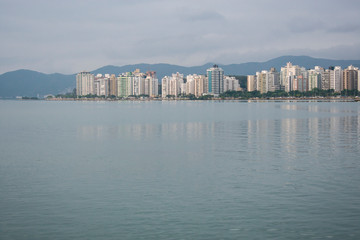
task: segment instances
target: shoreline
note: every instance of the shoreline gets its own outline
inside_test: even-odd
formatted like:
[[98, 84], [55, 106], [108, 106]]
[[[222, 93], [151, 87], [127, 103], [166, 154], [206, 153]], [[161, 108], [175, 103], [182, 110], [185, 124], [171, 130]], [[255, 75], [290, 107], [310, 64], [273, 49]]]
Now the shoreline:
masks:
[[[161, 101], [166, 101], [164, 102], [171, 101], [221, 101], [256, 102], [270, 102], [274, 101], [281, 102], [285, 101], [296, 102], [312, 102], [310, 101], [319, 102], [360, 102], [360, 97], [308, 97], [304, 98], [288, 97], [281, 97], [279, 98], [251, 98], [247, 99], [231, 98], [214, 98], [205, 100], [201, 99], [193, 99], [181, 98], [167, 99], [155, 98], [121, 99], [116, 99], [94, 98], [61, 98], [41, 99], [37, 99], [44, 101], [83, 101], [88, 102], [86, 101], [107, 102], [121, 102], [132, 101], [138, 102]], [[30, 101], [34, 99], [16, 99], [19, 100]]]

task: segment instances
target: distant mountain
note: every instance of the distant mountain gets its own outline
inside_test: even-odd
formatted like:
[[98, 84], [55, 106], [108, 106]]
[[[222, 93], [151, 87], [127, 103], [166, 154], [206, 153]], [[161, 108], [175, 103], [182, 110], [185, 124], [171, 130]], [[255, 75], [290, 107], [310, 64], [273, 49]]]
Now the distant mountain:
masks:
[[[218, 64], [224, 71], [226, 75], [250, 75], [254, 74], [258, 71], [264, 70], [268, 70], [272, 67], [275, 67], [280, 72], [281, 67], [285, 66], [287, 62], [291, 62], [294, 65], [298, 65], [310, 69], [315, 67], [313, 66], [320, 66], [326, 68], [333, 66], [340, 66], [343, 68], [353, 65], [360, 68], [360, 60], [335, 60], [316, 58], [305, 56], [283, 56], [281, 57], [275, 58], [265, 62], [252, 62], [226, 65]], [[206, 74], [206, 70], [214, 65], [213, 63], [208, 63], [201, 66], [188, 67], [166, 64], [143, 64], [127, 65], [119, 67], [120, 66], [106, 66], [93, 71], [91, 72], [95, 74], [102, 73], [100, 74], [111, 73], [117, 74], [134, 71], [135, 69], [139, 69], [143, 72], [150, 71], [156, 71], [158, 77], [160, 80], [163, 76], [170, 75], [177, 72], [182, 73], [186, 76], [189, 74]]]
[[[75, 74], [71, 75], [55, 74], [46, 74], [29, 70], [16, 70], [18, 71], [8, 72], [0, 75], [0, 97], [5, 98], [12, 98], [16, 96], [28, 96], [30, 97], [40, 95], [64, 93], [72, 90], [76, 86]], [[222, 65], [218, 64], [224, 71], [226, 75], [252, 75], [261, 70], [268, 70], [274, 66], [279, 72], [281, 67], [286, 65], [287, 62], [292, 62], [293, 65], [298, 65], [309, 69], [315, 66], [320, 66], [326, 68], [330, 66], [340, 66], [344, 68], [352, 65], [360, 68], [360, 60], [335, 60], [307, 57], [309, 56], [283, 56], [264, 62], [251, 62], [239, 64]], [[140, 64], [120, 66], [105, 66], [90, 72], [97, 74], [99, 73], [104, 74], [108, 73], [117, 75], [121, 73], [131, 72], [138, 68], [142, 72], [151, 71], [156, 71], [159, 81], [165, 76], [176, 72], [183, 73], [185, 76], [189, 74], [205, 74], [208, 68], [212, 67], [213, 63], [208, 63], [201, 66], [187, 67], [168, 64]]]
[[15, 71], [9, 72], [0, 75], [0, 97], [5, 98], [13, 98], [17, 96], [27, 96], [31, 97], [39, 95], [43, 96], [47, 94], [58, 94], [58, 93], [71, 91], [76, 85], [75, 79], [75, 75], [65, 75], [56, 73], [54, 74], [46, 74], [34, 71], [28, 70], [19, 70]]
[[332, 60], [328, 59], [314, 58], [306, 56], [284, 56], [275, 58], [265, 62], [252, 62], [239, 64], [223, 65], [218, 65], [223, 68], [225, 73], [229, 75], [252, 75], [259, 71], [264, 70], [268, 70], [272, 67], [275, 67], [280, 72], [281, 67], [285, 66], [287, 62], [291, 62], [294, 65], [298, 65], [307, 69], [311, 69], [315, 66], [319, 66], [325, 68], [332, 66], [341, 66], [343, 69], [349, 67], [347, 66], [352, 65], [356, 67], [360, 67], [360, 60]]

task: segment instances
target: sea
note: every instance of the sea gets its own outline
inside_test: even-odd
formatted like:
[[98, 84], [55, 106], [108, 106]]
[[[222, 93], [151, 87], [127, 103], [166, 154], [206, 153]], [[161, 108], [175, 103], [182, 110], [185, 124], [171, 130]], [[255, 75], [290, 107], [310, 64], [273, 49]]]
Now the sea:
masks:
[[360, 239], [360, 102], [322, 101], [101, 101], [37, 101], [1, 100], [0, 105], [0, 239], [37, 239], [217, 239]]

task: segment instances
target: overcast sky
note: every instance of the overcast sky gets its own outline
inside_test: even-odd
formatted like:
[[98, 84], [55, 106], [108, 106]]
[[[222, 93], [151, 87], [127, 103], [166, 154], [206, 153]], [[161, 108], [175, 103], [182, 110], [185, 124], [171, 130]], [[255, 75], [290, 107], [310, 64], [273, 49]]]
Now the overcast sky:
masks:
[[221, 64], [240, 63], [252, 61], [264, 61], [284, 55], [306, 55], [314, 57], [337, 59], [360, 59], [360, 0], [304, 0], [300, 1], [278, 0], [254, 0], [250, 1], [234, 0], [125, 0], [8, 0], [0, 0], [0, 73], [20, 69], [29, 69], [49, 73], [59, 72], [68, 74], [86, 70], [90, 71], [106, 65], [114, 65], [119, 66], [140, 63], [167, 63], [188, 66], [201, 65], [208, 62], [213, 62]]

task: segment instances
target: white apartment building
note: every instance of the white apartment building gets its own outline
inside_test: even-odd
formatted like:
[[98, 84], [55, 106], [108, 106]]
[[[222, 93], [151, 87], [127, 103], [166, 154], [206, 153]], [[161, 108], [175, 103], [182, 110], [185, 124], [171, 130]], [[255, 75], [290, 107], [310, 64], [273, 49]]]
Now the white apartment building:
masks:
[[334, 92], [341, 92], [343, 90], [342, 87], [342, 68], [339, 66], [335, 66], [333, 70], [331, 68], [330, 73], [330, 89], [334, 89]]
[[302, 68], [296, 65], [292, 65], [292, 63], [288, 62], [286, 66], [281, 68], [280, 75], [280, 83], [284, 88], [285, 91], [288, 92], [293, 90], [293, 83], [296, 76], [304, 75], [305, 70], [306, 72], [305, 68]]
[[162, 85], [161, 83], [162, 91], [162, 98], [166, 98], [169, 94], [170, 96], [170, 88], [169, 90], [170, 82], [170, 77], [168, 76], [164, 76], [162, 79]]
[[186, 83], [184, 88], [184, 83], [183, 74], [177, 73], [176, 74], [172, 74], [172, 77], [166, 76], [162, 79], [162, 98], [166, 98], [169, 95], [175, 96], [176, 97], [181, 94], [181, 90], [182, 88], [184, 89], [183, 92], [186, 93]]
[[320, 72], [319, 72], [314, 69], [312, 69], [308, 71], [308, 91], [310, 91], [314, 89], [315, 88], [320, 88], [321, 80], [321, 76]]
[[83, 71], [76, 75], [76, 92], [77, 96], [84, 96], [90, 94], [95, 94], [95, 86], [94, 82], [95, 78], [94, 75], [89, 72], [87, 72]]
[[146, 77], [144, 73], [136, 72], [134, 72], [133, 83], [133, 91], [132, 95], [137, 96], [146, 94], [145, 93], [145, 81]]
[[276, 69], [271, 67], [270, 71], [264, 70], [260, 72], [256, 72], [256, 75], [248, 75], [247, 78], [247, 91], [251, 92], [254, 91], [260, 91], [261, 93], [265, 93], [270, 91], [272, 92], [278, 90], [280, 90], [280, 73], [276, 71]]
[[256, 73], [257, 85], [257, 90], [261, 92], [259, 93], [265, 93], [269, 91], [269, 75], [268, 71], [264, 70], [260, 72], [258, 72]]
[[152, 76], [147, 76], [145, 79], [145, 95], [149, 95], [147, 96], [152, 97], [158, 96], [158, 79]]
[[239, 82], [235, 77], [225, 76], [224, 77], [224, 92], [229, 91], [240, 91], [240, 86]]
[[195, 95], [195, 76], [193, 75], [188, 75], [186, 78], [186, 95], [192, 94]]
[[280, 84], [280, 73], [276, 71], [276, 69], [275, 68], [271, 68], [268, 74], [268, 91], [275, 92], [273, 91], [279, 90], [281, 89]]
[[195, 96], [198, 97], [203, 95], [208, 92], [208, 83], [207, 79], [205, 75], [196, 75], [195, 73], [194, 77], [195, 85]]
[[109, 94], [109, 84], [110, 78], [106, 77], [106, 74], [105, 77], [100, 76], [95, 78], [94, 86], [94, 93], [98, 96], [108, 96]]
[[116, 83], [117, 89], [117, 96], [120, 97], [127, 97], [131, 95], [133, 95], [133, 89], [134, 75], [130, 72], [119, 75], [117, 78], [117, 85]]
[[158, 80], [156, 76], [154, 71], [152, 75], [146, 75], [138, 70], [134, 72], [130, 72], [121, 74], [117, 78], [117, 91], [118, 97], [126, 97], [131, 96], [147, 95], [151, 97], [155, 97], [158, 96]]
[[252, 92], [257, 90], [257, 82], [256, 75], [248, 75], [247, 78], [247, 90], [248, 92]]

